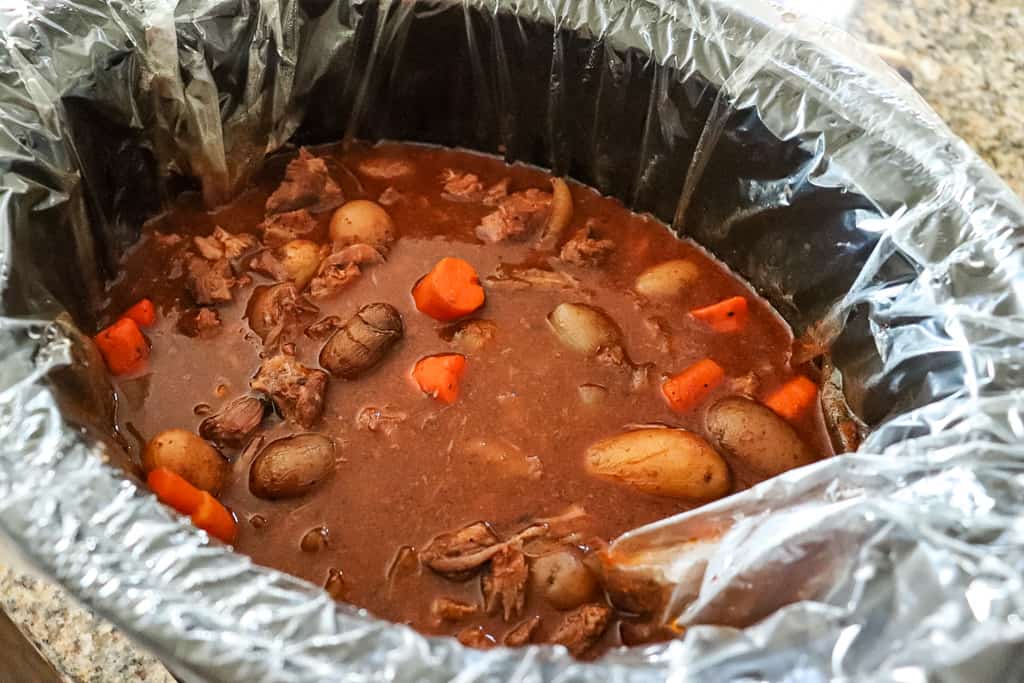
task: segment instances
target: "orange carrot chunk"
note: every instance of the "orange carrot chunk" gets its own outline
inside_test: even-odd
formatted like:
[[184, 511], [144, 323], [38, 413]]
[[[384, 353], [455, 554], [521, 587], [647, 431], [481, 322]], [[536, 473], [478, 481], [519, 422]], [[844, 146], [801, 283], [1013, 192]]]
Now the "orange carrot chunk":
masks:
[[736, 296], [703, 308], [692, 310], [690, 315], [706, 324], [714, 330], [723, 333], [732, 333], [740, 331], [745, 327], [748, 317], [748, 303], [745, 297]]
[[122, 317], [132, 319], [140, 326], [145, 327], [152, 325], [156, 319], [156, 315], [155, 308], [151, 300], [147, 298], [143, 298], [124, 312]]
[[97, 334], [94, 339], [111, 373], [118, 375], [128, 373], [140, 367], [149, 355], [149, 346], [136, 321], [129, 318], [122, 318], [117, 321]]
[[818, 386], [805, 376], [798, 376], [783, 385], [770, 394], [764, 402], [764, 404], [779, 415], [789, 420], [795, 420], [810, 408], [817, 396]]
[[690, 410], [698, 405], [720, 384], [724, 381], [725, 375], [724, 369], [712, 359], [704, 359], [692, 365], [663, 383], [662, 391], [670, 406], [674, 411], [682, 413]]
[[421, 390], [432, 397], [447, 404], [451, 404], [457, 399], [459, 392], [459, 383], [466, 366], [466, 360], [464, 356], [457, 354], [445, 354], [422, 358], [416, 364], [412, 372], [412, 376]]
[[412, 294], [417, 307], [424, 314], [441, 321], [450, 321], [473, 312], [484, 304], [485, 294], [473, 265], [460, 258], [447, 257], [440, 260], [429, 273], [416, 284]]
[[201, 491], [201, 499], [198, 506], [191, 516], [193, 524], [225, 543], [231, 543], [235, 540], [238, 530], [237, 523], [229, 510], [208, 492]]
[[180, 513], [190, 515], [198, 508], [202, 497], [202, 491], [173, 471], [163, 466], [152, 470], [147, 476], [147, 484], [161, 502], [175, 509]]

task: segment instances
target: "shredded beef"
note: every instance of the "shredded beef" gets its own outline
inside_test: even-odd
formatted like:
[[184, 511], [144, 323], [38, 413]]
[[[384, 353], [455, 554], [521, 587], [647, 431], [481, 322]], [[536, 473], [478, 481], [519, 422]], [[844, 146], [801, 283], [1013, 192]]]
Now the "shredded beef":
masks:
[[605, 605], [595, 603], [582, 606], [567, 615], [555, 630], [550, 639], [551, 643], [565, 646], [573, 655], [578, 657], [582, 655], [599, 640], [607, 628], [612, 615], [612, 610]]
[[275, 247], [296, 239], [307, 239], [317, 230], [317, 221], [308, 210], [304, 209], [268, 215], [260, 224], [259, 228], [262, 232], [264, 243], [268, 246]]
[[203, 307], [196, 309], [188, 310], [182, 313], [177, 322], [177, 328], [183, 334], [190, 337], [201, 337], [206, 338], [212, 336], [220, 329], [221, 323], [219, 315], [215, 309]]
[[229, 262], [225, 259], [210, 261], [204, 258], [193, 256], [187, 260], [187, 277], [186, 284], [193, 298], [198, 304], [207, 305], [230, 302], [233, 298], [231, 290], [236, 284]]
[[298, 156], [288, 164], [283, 182], [266, 201], [266, 210], [268, 214], [281, 213], [303, 208], [307, 208], [311, 211], [321, 211], [336, 207], [344, 201], [341, 189], [330, 176], [324, 160], [311, 154], [306, 148], [301, 148]]
[[496, 641], [493, 636], [484, 631], [480, 626], [466, 628], [457, 635], [457, 638], [462, 645], [479, 649], [490, 649], [496, 645]]
[[514, 193], [500, 200], [495, 211], [485, 216], [476, 230], [477, 235], [482, 241], [491, 243], [505, 240], [523, 240], [536, 233], [547, 224], [551, 211], [552, 194], [536, 189], [530, 189], [523, 192]]
[[503, 645], [510, 647], [518, 647], [530, 643], [541, 622], [540, 616], [533, 616], [520, 623], [506, 633], [503, 639]]
[[378, 198], [378, 203], [384, 206], [391, 206], [398, 203], [403, 199], [404, 195], [393, 187], [389, 187], [384, 190]]
[[575, 233], [562, 247], [559, 258], [563, 261], [579, 266], [594, 267], [603, 264], [615, 249], [615, 244], [612, 240], [596, 238], [592, 227], [588, 225]]
[[227, 404], [221, 411], [207, 418], [200, 424], [199, 433], [205, 439], [221, 445], [238, 447], [242, 446], [258, 427], [262, 421], [264, 413], [264, 404], [260, 399], [250, 396], [245, 396], [236, 399]]
[[404, 159], [381, 157], [372, 157], [358, 163], [357, 170], [361, 175], [378, 180], [389, 180], [413, 174], [415, 170], [414, 164]]
[[309, 295], [315, 299], [327, 298], [334, 295], [361, 275], [360, 266], [380, 263], [384, 261], [383, 255], [373, 247], [365, 244], [354, 244], [342, 248], [325, 258], [321, 264], [315, 277], [310, 281]]
[[260, 337], [266, 347], [271, 348], [275, 347], [292, 327], [307, 315], [315, 313], [319, 310], [303, 297], [293, 283], [280, 283], [271, 286], [259, 287], [252, 293], [246, 312], [250, 328]]
[[359, 428], [374, 432], [379, 432], [389, 436], [400, 423], [408, 418], [408, 413], [398, 410], [386, 405], [382, 407], [368, 406], [359, 411], [356, 417], [356, 423]]
[[315, 322], [305, 328], [304, 334], [308, 337], [315, 340], [323, 340], [330, 336], [334, 331], [343, 326], [343, 320], [338, 316], [334, 315], [330, 315]]
[[278, 354], [263, 361], [256, 376], [249, 382], [252, 388], [268, 395], [284, 418], [308, 429], [312, 428], [322, 413], [324, 396], [328, 380], [327, 372], [307, 368], [290, 355]]
[[521, 613], [525, 601], [526, 585], [529, 574], [525, 556], [520, 548], [511, 545], [507, 545], [492, 557], [488, 570], [483, 576], [481, 582], [485, 608], [488, 613], [492, 614], [500, 608], [505, 622]]
[[455, 622], [463, 620], [479, 613], [479, 608], [477, 605], [460, 601], [445, 597], [439, 597], [432, 601], [430, 609], [432, 617], [438, 622]]

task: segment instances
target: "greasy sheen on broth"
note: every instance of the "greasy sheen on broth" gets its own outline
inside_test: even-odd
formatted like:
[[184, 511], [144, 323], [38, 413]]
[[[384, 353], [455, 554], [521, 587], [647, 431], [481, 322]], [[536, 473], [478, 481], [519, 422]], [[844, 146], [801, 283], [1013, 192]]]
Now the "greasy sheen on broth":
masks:
[[[256, 449], [221, 448], [233, 466], [219, 498], [238, 518], [240, 531], [234, 548], [262, 563], [324, 586], [333, 571], [332, 594], [384, 618], [408, 624], [426, 633], [455, 635], [477, 624], [496, 641], [523, 619], [538, 614], [542, 620], [532, 642], [548, 639], [564, 615], [528, 591], [523, 614], [507, 623], [500, 614], [478, 614], [462, 621], [441, 621], [431, 614], [431, 601], [439, 596], [481, 605], [480, 579], [450, 580], [424, 567], [392, 566], [401, 548], [421, 549], [439, 534], [485, 520], [504, 538], [537, 520], [570, 513], [573, 542], [584, 551], [598, 550], [624, 531], [693, 508], [696, 503], [652, 495], [586, 473], [583, 454], [589, 445], [638, 425], [679, 426], [711, 440], [704, 426], [705, 409], [720, 397], [747, 392], [761, 398], [797, 374], [813, 374], [813, 369], [790, 367], [792, 333], [767, 303], [696, 245], [679, 240], [654, 219], [629, 212], [617, 201], [570, 181], [575, 214], [562, 240], [588, 223], [616, 246], [603, 266], [580, 266], [558, 260], [556, 250], [536, 250], [534, 240], [482, 243], [474, 231], [493, 206], [444, 198], [442, 176], [448, 169], [476, 174], [486, 188], [508, 177], [510, 193], [532, 188], [551, 192], [549, 173], [466, 151], [389, 143], [317, 149], [346, 200], [387, 198], [397, 235], [383, 263], [364, 267], [362, 275], [332, 298], [314, 301], [319, 310], [302, 325], [333, 315], [345, 321], [366, 303], [387, 302], [401, 312], [406, 334], [379, 365], [353, 380], [330, 378], [322, 418], [309, 430], [330, 435], [336, 443], [337, 465], [327, 480], [305, 496], [272, 501], [254, 497], [247, 476]], [[146, 333], [153, 349], [144, 370], [117, 378], [119, 434], [135, 454], [159, 431], [177, 427], [197, 432], [203, 419], [237, 397], [247, 395], [264, 347], [244, 316], [253, 288], [272, 282], [261, 274], [234, 290], [233, 302], [216, 307], [222, 323], [211, 335], [188, 336], [179, 329], [180, 318], [196, 313], [177, 254], [196, 236], [209, 235], [214, 228], [257, 235], [267, 198], [282, 180], [284, 161], [272, 160], [251, 188], [228, 205], [209, 212], [196, 196], [186, 196], [145, 227], [143, 238], [123, 260], [121, 274], [108, 290], [107, 323], [144, 296], [153, 300], [160, 315]], [[417, 311], [410, 290], [443, 256], [463, 258], [476, 268], [486, 292], [486, 305], [468, 317], [493, 321], [496, 332], [492, 343], [468, 352], [449, 338], [450, 327]], [[562, 302], [583, 302], [604, 310], [621, 328], [631, 362], [653, 364], [648, 385], [634, 389], [629, 372], [565, 348], [552, 332], [545, 317]], [[724, 367], [727, 379], [699, 407], [681, 414], [670, 409], [660, 390], [663, 379], [708, 356]], [[425, 395], [409, 375], [418, 359], [439, 353], [464, 353], [468, 362], [457, 401], [448, 406]], [[700, 277], [677, 297], [650, 302], [632, 291], [638, 273], [669, 259], [688, 259], [699, 266]], [[751, 306], [744, 330], [723, 336], [687, 313], [732, 296], [745, 296]], [[792, 423], [817, 454], [832, 454], [818, 406]], [[500, 276], [530, 267], [569, 274], [578, 284], [566, 287], [536, 285]], [[407, 160], [414, 172], [397, 178], [375, 178], [360, 172], [361, 162], [374, 158]], [[532, 459], [533, 474], [480, 455], [481, 443], [502, 446]], [[270, 414], [256, 434], [267, 440], [308, 431]], [[324, 341], [293, 334], [296, 358], [313, 369]], [[639, 621], [621, 611], [586, 657], [623, 642], [618, 621]], [[738, 491], [761, 478], [723, 451]], [[371, 407], [397, 417], [371, 431], [358, 416]], [[584, 404], [578, 387], [593, 383], [608, 390], [598, 405]], [[317, 214], [316, 242], [327, 245], [330, 210]], [[303, 535], [322, 527], [318, 550], [302, 549]], [[180, 235], [185, 239], [169, 245], [165, 235]]]

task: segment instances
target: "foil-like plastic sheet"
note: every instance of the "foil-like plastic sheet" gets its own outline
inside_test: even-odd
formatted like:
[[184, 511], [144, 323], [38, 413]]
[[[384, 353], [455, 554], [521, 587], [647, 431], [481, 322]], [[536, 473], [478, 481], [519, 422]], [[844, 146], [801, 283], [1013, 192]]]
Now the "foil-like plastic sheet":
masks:
[[[442, 0], [214, 0], [36, 1], [0, 12], [0, 530], [81, 600], [125, 629], [188, 680], [487, 680], [1008, 681], [1024, 679], [1024, 293], [1024, 206], [897, 76], [842, 34], [754, 0]], [[669, 590], [665, 618], [685, 628], [685, 636], [670, 643], [611, 653], [597, 663], [581, 664], [556, 647], [475, 652], [336, 604], [321, 590], [229, 552], [154, 501], [108, 434], [115, 403], [95, 351], [84, 337], [119, 257], [166, 198], [198, 182], [212, 204], [231, 195], [270, 153], [288, 143], [336, 140], [347, 136], [405, 139], [474, 148], [568, 172], [704, 244], [766, 294], [811, 347], [831, 346], [832, 383], [869, 433], [859, 451], [780, 476], [741, 494], [626, 534], [611, 549], [628, 571]]]

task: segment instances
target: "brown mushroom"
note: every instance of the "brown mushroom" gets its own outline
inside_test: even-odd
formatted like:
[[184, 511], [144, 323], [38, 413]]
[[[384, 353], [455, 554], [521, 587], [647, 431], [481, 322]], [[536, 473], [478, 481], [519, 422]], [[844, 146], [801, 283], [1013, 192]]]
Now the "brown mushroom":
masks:
[[399, 339], [403, 336], [404, 328], [401, 316], [393, 306], [385, 303], [373, 303], [363, 307], [328, 339], [321, 351], [319, 358], [321, 365], [333, 375], [347, 379], [352, 379], [379, 363]]

